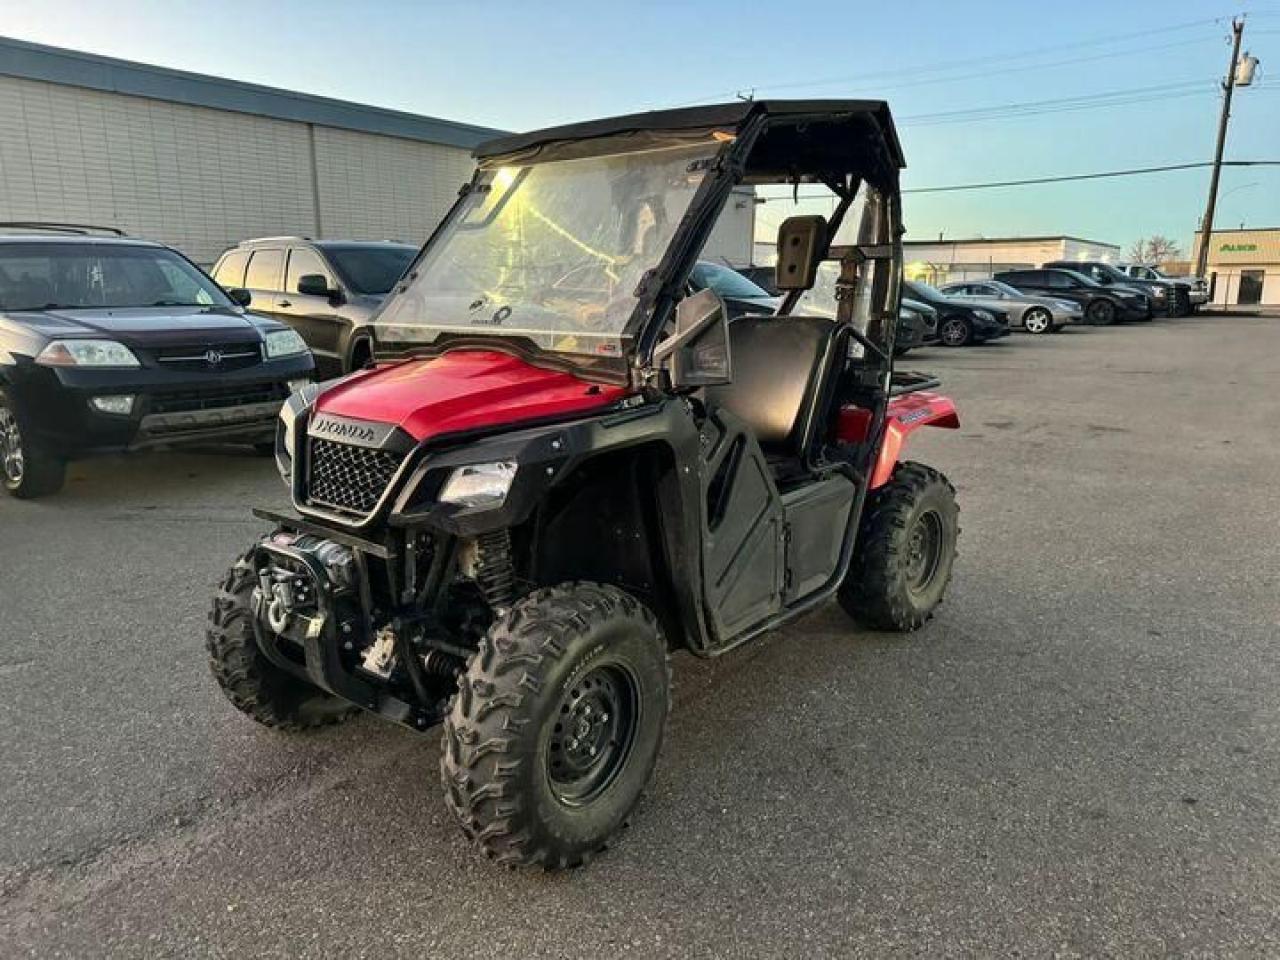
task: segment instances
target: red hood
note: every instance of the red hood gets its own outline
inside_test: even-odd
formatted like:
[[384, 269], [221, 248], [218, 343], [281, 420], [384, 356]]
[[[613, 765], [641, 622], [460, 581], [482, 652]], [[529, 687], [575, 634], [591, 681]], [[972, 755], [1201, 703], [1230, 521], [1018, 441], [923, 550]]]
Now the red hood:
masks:
[[321, 395], [316, 404], [317, 412], [381, 423], [394, 423], [418, 440], [443, 434], [548, 417], [570, 416], [615, 402], [627, 393], [626, 388], [596, 384], [563, 372], [544, 369], [507, 354], [489, 351], [457, 350], [432, 359], [409, 360], [382, 366], [350, 377]]

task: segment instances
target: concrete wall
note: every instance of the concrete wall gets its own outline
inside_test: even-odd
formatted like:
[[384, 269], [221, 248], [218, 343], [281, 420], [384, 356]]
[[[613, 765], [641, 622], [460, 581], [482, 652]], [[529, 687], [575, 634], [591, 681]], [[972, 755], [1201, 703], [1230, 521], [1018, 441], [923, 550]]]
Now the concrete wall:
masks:
[[247, 237], [284, 234], [349, 238], [391, 238], [420, 243], [443, 215], [473, 168], [467, 149], [6, 76], [1, 76], [0, 95], [0, 220], [72, 221], [120, 227], [129, 233], [172, 244], [202, 264], [211, 264], [224, 247]]

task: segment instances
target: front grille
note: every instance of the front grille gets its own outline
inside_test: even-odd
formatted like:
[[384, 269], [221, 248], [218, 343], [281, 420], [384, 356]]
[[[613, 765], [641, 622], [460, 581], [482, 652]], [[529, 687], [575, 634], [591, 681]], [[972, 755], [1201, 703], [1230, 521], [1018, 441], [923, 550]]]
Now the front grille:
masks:
[[156, 348], [151, 351], [153, 357], [164, 369], [186, 371], [231, 371], [255, 366], [262, 361], [261, 345], [256, 342], [234, 342], [230, 343], [204, 343]]
[[388, 487], [403, 461], [403, 453], [373, 449], [310, 437], [307, 500], [309, 504], [365, 515], [372, 512]]
[[277, 401], [283, 402], [288, 396], [287, 385], [280, 383], [218, 386], [159, 392], [151, 395], [150, 412], [155, 414], [199, 411]]

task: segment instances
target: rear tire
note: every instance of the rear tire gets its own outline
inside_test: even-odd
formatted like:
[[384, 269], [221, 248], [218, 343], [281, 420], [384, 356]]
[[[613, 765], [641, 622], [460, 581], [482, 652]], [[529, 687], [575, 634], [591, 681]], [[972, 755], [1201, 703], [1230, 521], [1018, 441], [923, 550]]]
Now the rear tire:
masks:
[[951, 577], [960, 528], [954, 488], [940, 472], [917, 462], [903, 462], [897, 467], [891, 480], [873, 494], [862, 519], [854, 560], [838, 593], [839, 603], [852, 618], [875, 629], [905, 632], [919, 628], [930, 618], [943, 597]]
[[1117, 311], [1114, 303], [1107, 299], [1098, 299], [1089, 304], [1086, 313], [1086, 317], [1091, 324], [1105, 326], [1115, 324]]
[[468, 665], [444, 725], [441, 773], [446, 803], [459, 820], [464, 832], [486, 856], [500, 863], [562, 869], [582, 865], [623, 826], [653, 774], [670, 706], [670, 674], [665, 641], [653, 615], [636, 599], [614, 586], [571, 583], [538, 591], [517, 602], [490, 630]]
[[66, 461], [45, 452], [31, 442], [7, 390], [0, 389], [0, 480], [9, 494], [20, 499], [32, 499], [56, 493], [65, 485]]
[[252, 596], [257, 581], [249, 553], [234, 563], [214, 597], [206, 637], [209, 666], [215, 680], [234, 707], [264, 726], [289, 731], [308, 729], [338, 722], [355, 711], [353, 706], [276, 667], [262, 653], [255, 638]]
[[1053, 332], [1054, 326], [1051, 313], [1043, 307], [1032, 307], [1023, 315], [1023, 325], [1026, 332], [1038, 335]]

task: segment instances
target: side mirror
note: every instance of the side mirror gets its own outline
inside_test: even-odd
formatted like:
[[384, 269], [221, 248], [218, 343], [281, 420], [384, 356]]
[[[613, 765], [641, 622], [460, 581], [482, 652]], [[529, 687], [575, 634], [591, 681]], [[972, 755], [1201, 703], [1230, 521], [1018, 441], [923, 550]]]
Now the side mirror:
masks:
[[318, 274], [308, 274], [300, 277], [297, 283], [297, 293], [302, 295], [328, 297], [334, 293], [330, 288], [327, 278]]
[[653, 360], [667, 369], [672, 387], [678, 390], [729, 383], [732, 377], [729, 346], [727, 308], [720, 297], [711, 289], [705, 289], [683, 299], [677, 307], [675, 331], [656, 346]]
[[239, 287], [228, 288], [224, 291], [232, 302], [241, 307], [248, 307], [252, 301], [252, 293], [247, 289]]

